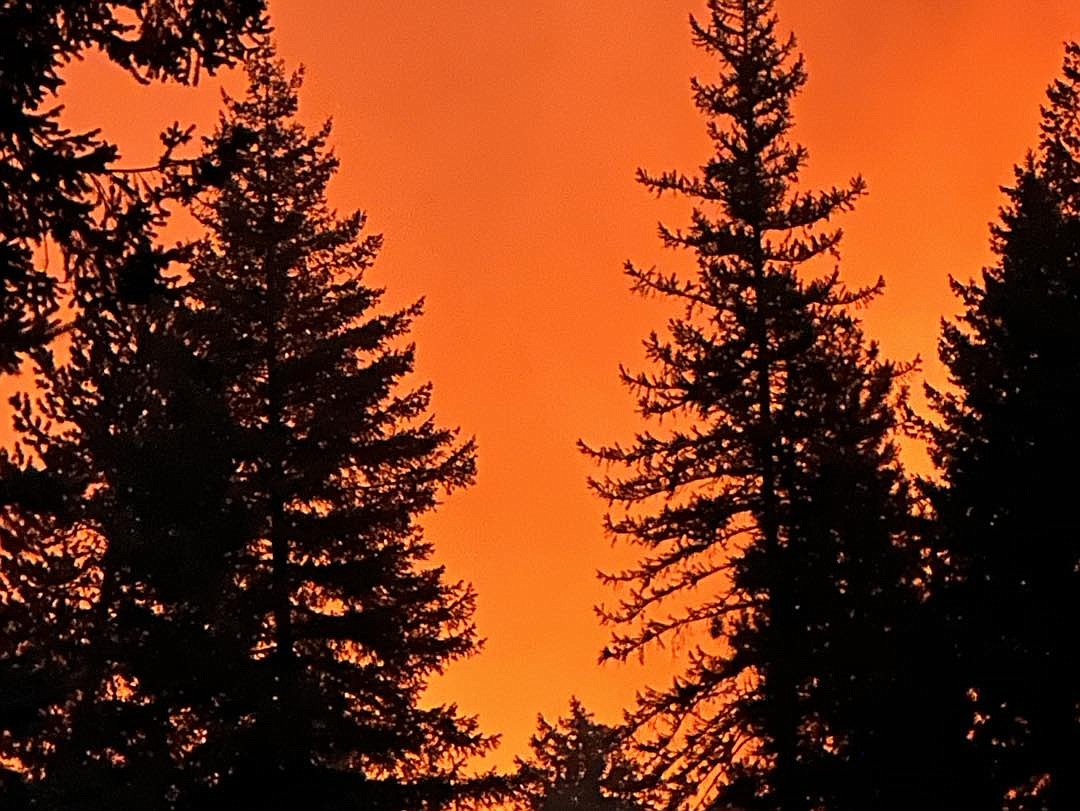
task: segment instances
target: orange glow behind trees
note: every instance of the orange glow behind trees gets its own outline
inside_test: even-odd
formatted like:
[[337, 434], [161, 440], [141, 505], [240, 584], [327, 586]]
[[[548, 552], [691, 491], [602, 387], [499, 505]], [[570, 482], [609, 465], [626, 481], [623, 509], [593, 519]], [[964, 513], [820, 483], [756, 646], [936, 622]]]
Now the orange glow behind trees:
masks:
[[[689, 99], [688, 76], [712, 68], [690, 44], [686, 15], [701, 8], [663, 0], [511, 3], [494, 0], [420, 3], [271, 0], [271, 13], [281, 56], [308, 69], [300, 110], [308, 122], [334, 117], [333, 143], [343, 164], [330, 196], [341, 210], [363, 207], [387, 244], [370, 280], [387, 288], [390, 306], [426, 296], [426, 313], [415, 328], [420, 378], [433, 380], [438, 418], [478, 437], [479, 485], [454, 497], [428, 522], [429, 536], [452, 577], [471, 580], [480, 596], [477, 623], [488, 644], [479, 657], [453, 666], [433, 692], [479, 714], [485, 729], [505, 736], [496, 762], [507, 766], [525, 747], [538, 711], [555, 717], [573, 692], [603, 720], [613, 720], [648, 678], [667, 671], [669, 662], [597, 666], [607, 635], [590, 608], [608, 596], [593, 573], [616, 565], [625, 552], [611, 549], [599, 526], [603, 507], [584, 487], [591, 465], [574, 450], [578, 436], [601, 442], [629, 435], [638, 424], [615, 372], [620, 362], [640, 367], [640, 339], [667, 315], [660, 304], [643, 303], [628, 292], [621, 265], [629, 257], [639, 265], [685, 263], [688, 259], [659, 249], [655, 222], [685, 220], [684, 202], [652, 199], [633, 181], [636, 166], [690, 170], [707, 151], [704, 131]], [[845, 221], [844, 276], [851, 285], [886, 277], [887, 293], [865, 313], [867, 331], [895, 359], [923, 356], [927, 377], [941, 383], [934, 350], [940, 316], [956, 311], [946, 276], [969, 277], [989, 261], [987, 222], [994, 218], [1013, 165], [1036, 140], [1039, 103], [1060, 64], [1062, 40], [1080, 35], [1080, 15], [1073, 0], [906, 2], [778, 0], [781, 27], [797, 33], [811, 79], [796, 106], [796, 134], [811, 150], [808, 187], [863, 173], [871, 193]], [[210, 132], [219, 102], [214, 81], [193, 89], [138, 86], [119, 70], [93, 58], [69, 68], [65, 120], [72, 128], [105, 126], [131, 166], [155, 159], [158, 132], [176, 119]]]

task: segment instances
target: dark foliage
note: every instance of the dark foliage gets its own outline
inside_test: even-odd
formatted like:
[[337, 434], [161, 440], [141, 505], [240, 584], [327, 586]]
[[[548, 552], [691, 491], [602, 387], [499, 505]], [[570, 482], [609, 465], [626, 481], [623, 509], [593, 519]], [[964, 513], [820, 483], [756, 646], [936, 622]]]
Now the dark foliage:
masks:
[[812, 269], [834, 257], [842, 232], [827, 224], [865, 192], [862, 179], [820, 193], [796, 190], [807, 151], [789, 140], [792, 100], [806, 80], [793, 39], [778, 40], [772, 0], [712, 0], [705, 24], [691, 18], [695, 44], [717, 58], [722, 68], [717, 82], [692, 81], [695, 103], [706, 117], [715, 152], [696, 175], [638, 173], [646, 188], [690, 197], [696, 204], [687, 230], [659, 229], [665, 245], [693, 252], [697, 272], [684, 276], [626, 266], [635, 290], [683, 305], [663, 336], [653, 333], [644, 344], [654, 372], [622, 374], [644, 417], [667, 425], [662, 431], [640, 433], [632, 444], [587, 451], [623, 472], [592, 484], [613, 507], [607, 530], [644, 549], [637, 567], [604, 578], [626, 592], [616, 606], [600, 609], [603, 619], [620, 627], [603, 657], [622, 660], [666, 643], [686, 652], [687, 668], [668, 688], [647, 690], [627, 720], [637, 731], [635, 753], [645, 770], [637, 788], [658, 808], [680, 807], [689, 800], [728, 809], [916, 808], [922, 789], [917, 741], [925, 732], [907, 662], [913, 659], [919, 572], [915, 553], [902, 541], [909, 522], [906, 485], [892, 443], [902, 370], [881, 359], [851, 312], [880, 289], [847, 290], [834, 269], [815, 276]]
[[464, 584], [444, 582], [442, 568], [424, 565], [431, 549], [415, 520], [435, 506], [438, 493], [470, 484], [475, 468], [473, 442], [460, 443], [428, 415], [431, 387], [402, 388], [413, 365], [413, 347], [401, 343], [421, 305], [386, 314], [374, 311], [382, 292], [363, 281], [382, 240], [362, 234], [363, 214], [338, 218], [327, 206], [324, 191], [338, 164], [326, 148], [328, 126], [309, 136], [295, 120], [299, 77], [288, 79], [266, 48], [248, 63], [250, 87], [246, 98], [231, 101], [206, 151], [217, 155], [225, 143], [235, 151], [234, 170], [213, 193], [196, 200], [195, 212], [211, 234], [193, 257], [183, 333], [192, 353], [212, 364], [226, 394], [233, 471], [230, 498], [242, 515], [245, 532], [228, 593], [252, 656], [251, 670], [231, 686], [207, 727], [208, 743], [196, 752], [218, 803], [254, 796], [294, 797], [311, 808], [337, 808], [341, 795], [355, 797], [359, 808], [437, 808], [468, 787], [459, 770], [468, 756], [485, 751], [492, 742], [452, 706], [420, 708], [426, 682], [450, 661], [474, 653], [473, 591]]
[[69, 809], [267, 807], [429, 809], [498, 795], [499, 780], [464, 776], [465, 761], [494, 743], [453, 706], [421, 707], [426, 682], [449, 662], [476, 651], [472, 590], [425, 562], [432, 550], [416, 522], [444, 493], [473, 481], [475, 449], [429, 417], [430, 385], [405, 388], [414, 352], [403, 340], [420, 307], [379, 314], [380, 291], [363, 281], [381, 240], [363, 234], [363, 214], [338, 217], [328, 207], [324, 192], [338, 165], [326, 146], [328, 126], [309, 136], [295, 120], [298, 86], [263, 47], [249, 61], [250, 90], [244, 99], [231, 100], [196, 169], [231, 163], [208, 188], [177, 178], [209, 236], [185, 252], [189, 279], [152, 282], [88, 262], [77, 276], [81, 304], [66, 365], [39, 350], [41, 403], [19, 399], [19, 433], [37, 461], [9, 459], [14, 487], [28, 475], [56, 476], [59, 505], [45, 510], [13, 500], [4, 517], [8, 671], [38, 686], [4, 711], [5, 755], [23, 762], [32, 807]]
[[21, 450], [3, 463], [9, 497], [0, 527], [4, 604], [3, 677], [10, 686], [2, 706], [3, 755], [21, 764], [29, 783], [24, 801], [34, 808], [167, 808], [183, 786], [176, 768], [193, 707], [207, 700], [215, 669], [244, 655], [238, 646], [223, 656], [226, 641], [207, 631], [226, 572], [224, 558], [237, 534], [237, 521], [224, 502], [231, 470], [223, 450], [227, 427], [223, 401], [208, 366], [189, 354], [172, 331], [178, 298], [166, 281], [145, 286], [134, 302], [128, 293], [130, 268], [155, 255], [163, 268], [172, 257], [153, 246], [165, 212], [144, 204], [118, 209], [118, 216], [145, 216], [137, 228], [111, 230], [107, 219], [98, 233], [138, 234], [138, 242], [101, 250], [104, 261], [79, 263], [71, 267], [78, 306], [64, 364], [45, 348], [34, 350], [40, 396], [14, 398]]
[[971, 696], [966, 719], [988, 774], [993, 771], [997, 805], [1009, 794], [1008, 806], [1019, 809], [1062, 809], [1080, 807], [1080, 672], [1073, 621], [1080, 613], [1080, 535], [1071, 505], [1076, 476], [1069, 474], [1080, 452], [1075, 410], [1080, 389], [1080, 44], [1068, 44], [1063, 77], [1050, 87], [1039, 149], [1020, 166], [991, 238], [999, 262], [983, 271], [980, 281], [952, 284], [965, 309], [957, 320], [944, 323], [939, 352], [950, 373], [951, 390], [928, 392], [941, 423], [931, 428], [933, 456], [942, 474], [942, 483], [929, 489], [940, 524], [937, 553], [941, 577], [934, 605], [947, 620], [955, 652], [956, 690]]
[[524, 808], [534, 811], [635, 811], [639, 806], [629, 799], [618, 796], [617, 789], [632, 771], [632, 765], [620, 757], [618, 749], [620, 730], [596, 721], [577, 698], [571, 698], [569, 716], [559, 718], [555, 724], [548, 723], [541, 715], [538, 719], [538, 731], [530, 740], [532, 755], [526, 759], [518, 758], [515, 782]]
[[266, 31], [265, 0], [223, 0], [107, 2], [103, 0], [6, 0], [0, 6], [0, 372], [15, 372], [22, 354], [46, 342], [55, 331], [58, 306], [57, 273], [49, 273], [47, 257], [50, 246], [68, 262], [94, 256], [101, 240], [99, 216], [114, 190], [132, 191], [130, 180], [110, 174], [117, 150], [96, 132], [72, 133], [61, 126], [54, 100], [63, 83], [61, 68], [87, 51], [97, 48], [143, 83], [153, 80], [194, 81], [202, 70], [210, 72], [236, 61], [244, 52], [247, 38]]

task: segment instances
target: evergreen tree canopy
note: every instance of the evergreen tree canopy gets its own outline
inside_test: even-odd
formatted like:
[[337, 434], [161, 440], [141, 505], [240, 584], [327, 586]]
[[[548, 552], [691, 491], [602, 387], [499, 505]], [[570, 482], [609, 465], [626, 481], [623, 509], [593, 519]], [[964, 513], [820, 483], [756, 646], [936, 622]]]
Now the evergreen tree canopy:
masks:
[[619, 759], [617, 747], [620, 730], [595, 721], [577, 698], [571, 698], [569, 715], [550, 725], [542, 716], [538, 716], [538, 731], [530, 740], [531, 756], [527, 759], [517, 758], [517, 772], [515, 781], [529, 811], [633, 811], [638, 807], [628, 799], [619, 798], [608, 786], [619, 783], [631, 769], [630, 764]]
[[901, 541], [908, 515], [906, 488], [891, 438], [902, 393], [894, 383], [903, 370], [880, 359], [877, 347], [865, 339], [851, 309], [870, 300], [881, 287], [848, 290], [834, 268], [816, 276], [813, 268], [835, 257], [842, 233], [829, 223], [865, 192], [862, 178], [823, 192], [799, 191], [797, 182], [808, 152], [790, 140], [792, 100], [807, 79], [793, 38], [779, 39], [772, 0], [711, 0], [706, 21], [690, 18], [695, 44], [717, 59], [722, 70], [714, 83], [692, 80], [695, 104], [707, 118], [714, 151], [697, 175], [639, 173], [639, 181], [658, 194], [671, 191], [696, 202], [686, 230], [659, 227], [664, 245], [693, 252], [697, 271], [684, 275], [626, 265], [635, 292], [667, 298], [682, 307], [663, 335], [654, 332], [644, 341], [652, 372], [622, 374], [643, 416], [665, 427], [636, 435], [634, 443], [586, 450], [621, 473], [593, 481], [593, 488], [612, 505], [606, 529], [643, 549], [637, 566], [604, 576], [625, 594], [601, 615], [619, 628], [602, 657], [623, 660], [665, 643], [686, 651], [687, 669], [666, 688], [646, 690], [628, 721], [637, 730], [635, 752], [645, 771], [637, 786], [656, 807], [680, 808], [692, 799], [719, 809], [911, 808], [919, 777], [908, 742], [921, 736], [901, 662], [910, 656], [917, 570], [915, 557]]
[[211, 164], [227, 151], [232, 165], [211, 187], [184, 186], [207, 237], [187, 252], [189, 278], [150, 287], [136, 304], [116, 295], [123, 278], [87, 264], [69, 364], [56, 364], [40, 351], [42, 403], [19, 400], [20, 431], [48, 474], [58, 477], [62, 505], [10, 507], [5, 514], [3, 576], [9, 584], [10, 669], [43, 675], [36, 701], [4, 724], [8, 752], [30, 770], [27, 786], [34, 807], [71, 809], [263, 807], [430, 809], [492, 795], [499, 781], [463, 776], [465, 761], [494, 744], [452, 706], [420, 705], [429, 678], [477, 648], [471, 587], [446, 581], [441, 568], [425, 563], [433, 550], [417, 523], [442, 494], [473, 481], [476, 447], [437, 425], [429, 412], [431, 385], [406, 386], [415, 351], [404, 340], [421, 304], [379, 313], [381, 291], [364, 281], [381, 239], [364, 234], [362, 213], [338, 217], [324, 196], [338, 163], [327, 147], [329, 124], [311, 135], [295, 120], [300, 77], [288, 78], [267, 45], [248, 59], [248, 95], [227, 101], [220, 124], [205, 146]]
[[984, 270], [979, 281], [952, 284], [965, 309], [956, 321], [944, 322], [939, 353], [949, 372], [951, 389], [928, 392], [941, 421], [931, 429], [932, 451], [943, 481], [929, 489], [940, 526], [937, 554], [943, 565], [939, 601], [948, 620], [964, 683], [974, 701], [969, 713], [973, 736], [995, 776], [998, 799], [1010, 794], [1009, 806], [1025, 809], [1062, 809], [1080, 806], [1080, 667], [1071, 620], [1080, 614], [1080, 534], [1070, 505], [1076, 479], [1070, 472], [1080, 456], [1080, 436], [1074, 408], [1080, 393], [1080, 44], [1067, 45], [1063, 77], [1050, 86], [1038, 151], [1018, 167], [999, 220], [990, 230], [997, 264]]
[[475, 449], [428, 416], [431, 387], [402, 388], [413, 366], [413, 346], [401, 344], [421, 304], [388, 314], [374, 311], [382, 292], [363, 280], [382, 240], [363, 234], [364, 214], [337, 217], [328, 207], [324, 191], [338, 164], [326, 147], [329, 124], [310, 136], [295, 120], [299, 75], [289, 79], [266, 48], [248, 63], [250, 86], [245, 98], [227, 100], [225, 113], [206, 150], [214, 155], [223, 143], [240, 143], [233, 171], [213, 193], [196, 201], [195, 212], [210, 234], [193, 258], [183, 334], [193, 354], [212, 363], [224, 389], [232, 432], [233, 479], [231, 497], [243, 514], [247, 536], [233, 572], [236, 612], [258, 667], [234, 686], [207, 733], [216, 792], [235, 798], [288, 796], [316, 808], [339, 807], [343, 796], [366, 808], [430, 808], [452, 797], [462, 761], [492, 743], [452, 706], [423, 709], [418, 704], [429, 677], [476, 649], [472, 589], [444, 581], [442, 568], [423, 565], [432, 551], [415, 520], [435, 506], [438, 493], [467, 485], [475, 474]]
[[[96, 132], [72, 133], [59, 124], [59, 108], [50, 105], [63, 84], [61, 68], [87, 51], [96, 48], [139, 80], [195, 81], [202, 70], [210, 72], [236, 61], [244, 52], [246, 38], [266, 31], [265, 0], [220, 0], [107, 2], [103, 0], [9, 0], [0, 5], [0, 237], [0, 372], [14, 372], [21, 354], [47, 341], [53, 331], [57, 302], [56, 277], [46, 272], [42, 252], [46, 241], [55, 244], [70, 262], [98, 254], [103, 237], [95, 215], [117, 178], [107, 177], [117, 150]], [[112, 190], [132, 191], [129, 180], [120, 178]]]

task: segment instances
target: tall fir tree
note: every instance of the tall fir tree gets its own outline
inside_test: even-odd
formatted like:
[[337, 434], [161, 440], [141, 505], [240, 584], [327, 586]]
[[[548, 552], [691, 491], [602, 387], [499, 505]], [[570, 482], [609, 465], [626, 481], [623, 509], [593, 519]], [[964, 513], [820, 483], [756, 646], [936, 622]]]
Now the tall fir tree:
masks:
[[956, 321], [944, 322], [939, 354], [949, 372], [951, 389], [928, 391], [940, 421], [931, 431], [933, 457], [942, 476], [930, 494], [939, 524], [937, 556], [942, 570], [935, 603], [949, 624], [958, 669], [957, 690], [969, 693], [968, 724], [988, 774], [992, 772], [997, 802], [1019, 810], [1080, 808], [1080, 666], [1072, 620], [1080, 611], [1080, 537], [1070, 504], [1075, 478], [1069, 473], [1080, 453], [1080, 435], [1073, 412], [1080, 393], [1080, 44], [1067, 44], [1063, 76], [1049, 88], [1038, 151], [1016, 169], [1014, 186], [1004, 189], [1007, 200], [991, 233], [997, 264], [984, 270], [980, 281], [952, 284], [965, 309]]
[[[424, 687], [448, 662], [476, 651], [472, 588], [445, 580], [416, 521], [443, 493], [472, 482], [475, 448], [429, 416], [430, 385], [406, 388], [415, 350], [404, 339], [421, 306], [377, 313], [381, 292], [363, 280], [381, 239], [363, 234], [364, 215], [336, 216], [324, 196], [338, 163], [326, 146], [329, 125], [310, 135], [295, 121], [299, 77], [288, 78], [267, 45], [248, 60], [250, 87], [244, 99], [227, 99], [223, 117], [194, 173], [176, 177], [209, 237], [175, 257], [188, 260], [188, 279], [159, 284], [159, 272], [120, 273], [88, 262], [78, 277], [82, 306], [72, 332], [71, 362], [60, 365], [40, 351], [42, 399], [19, 399], [19, 428], [61, 503], [35, 504], [20, 496], [3, 515], [7, 600], [8, 670], [38, 690], [5, 716], [4, 754], [20, 761], [30, 780], [18, 788], [32, 807], [70, 809], [265, 807], [431, 809], [497, 795], [499, 780], [464, 776], [465, 761], [494, 744], [452, 706], [422, 707]], [[128, 252], [140, 260], [155, 249], [141, 243]]]
[[444, 580], [442, 568], [425, 564], [432, 551], [416, 520], [435, 506], [439, 494], [470, 484], [476, 467], [473, 441], [460, 442], [429, 415], [431, 384], [407, 389], [404, 379], [413, 369], [414, 348], [402, 342], [421, 305], [383, 314], [375, 309], [383, 292], [364, 280], [382, 239], [363, 235], [364, 214], [339, 217], [328, 207], [325, 188], [339, 165], [326, 146], [329, 124], [309, 136], [295, 119], [300, 75], [288, 78], [268, 47], [248, 61], [249, 90], [243, 99], [228, 99], [219, 128], [206, 146], [212, 156], [226, 143], [236, 149], [233, 170], [212, 194], [198, 198], [193, 209], [210, 234], [193, 257], [182, 335], [193, 355], [211, 364], [224, 389], [232, 434], [233, 481], [230, 497], [241, 508], [246, 534], [233, 574], [235, 617], [246, 637], [256, 669], [228, 688], [200, 746], [208, 793], [218, 803], [293, 802], [315, 808], [427, 809], [441, 807], [471, 786], [461, 773], [465, 760], [493, 743], [453, 706], [420, 707], [426, 685], [447, 663], [476, 652], [472, 588]]
[[657, 195], [669, 191], [696, 201], [688, 229], [659, 228], [665, 246], [692, 251], [698, 267], [692, 276], [626, 266], [636, 292], [667, 298], [683, 307], [663, 336], [653, 332], [644, 343], [654, 372], [622, 374], [644, 418], [667, 423], [662, 431], [640, 433], [631, 444], [585, 450], [622, 472], [593, 481], [593, 488], [613, 506], [606, 529], [645, 550], [636, 566], [604, 577], [626, 591], [615, 607], [601, 608], [602, 619], [619, 627], [603, 657], [623, 660], [669, 642], [686, 651], [688, 666], [667, 688], [646, 690], [627, 720], [637, 730], [636, 755], [645, 768], [637, 789], [655, 807], [732, 809], [911, 808], [920, 792], [917, 747], [920, 707], [903, 661], [912, 656], [918, 571], [915, 553], [902, 540], [908, 521], [907, 489], [892, 442], [902, 369], [880, 359], [877, 347], [865, 339], [851, 309], [870, 300], [880, 288], [847, 290], [835, 269], [815, 277], [812, 263], [835, 257], [842, 232], [827, 224], [865, 192], [862, 178], [821, 193], [796, 189], [807, 151], [787, 138], [793, 123], [790, 105], [807, 78], [793, 38], [779, 39], [772, 0], [710, 0], [705, 23], [691, 17], [694, 42], [722, 65], [717, 82], [691, 81], [696, 106], [706, 116], [715, 151], [697, 176], [639, 173], [639, 180]]

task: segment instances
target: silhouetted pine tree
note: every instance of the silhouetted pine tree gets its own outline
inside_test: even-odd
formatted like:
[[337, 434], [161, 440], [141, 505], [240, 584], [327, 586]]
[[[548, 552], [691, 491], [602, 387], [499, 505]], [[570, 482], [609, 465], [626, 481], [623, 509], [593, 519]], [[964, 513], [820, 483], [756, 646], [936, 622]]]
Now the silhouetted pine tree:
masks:
[[1080, 538], [1072, 504], [1080, 436], [1075, 417], [1080, 384], [1080, 44], [1067, 45], [1064, 76], [1049, 88], [1039, 149], [1020, 166], [991, 238], [998, 264], [983, 271], [981, 281], [952, 285], [966, 308], [956, 321], [944, 323], [940, 349], [953, 389], [928, 392], [942, 422], [932, 428], [933, 455], [944, 481], [930, 492], [940, 524], [938, 556], [943, 562], [942, 584], [935, 603], [950, 622], [963, 680], [957, 686], [972, 691], [969, 715], [975, 741], [995, 774], [998, 801], [1010, 791], [1009, 807], [1027, 809], [1080, 808], [1080, 666], [1074, 622], [1080, 611]]
[[228, 590], [233, 613], [221, 618], [224, 633], [242, 630], [254, 666], [226, 687], [193, 755], [207, 781], [205, 802], [231, 807], [269, 803], [317, 808], [423, 809], [440, 807], [473, 786], [460, 775], [463, 761], [493, 744], [455, 706], [420, 707], [426, 683], [449, 662], [476, 651], [472, 588], [443, 580], [443, 569], [425, 563], [432, 550], [416, 522], [442, 493], [473, 481], [475, 444], [459, 441], [428, 414], [431, 386], [404, 387], [413, 366], [413, 346], [402, 343], [421, 304], [385, 314], [375, 311], [382, 292], [363, 280], [382, 240], [362, 234], [364, 215], [337, 216], [328, 206], [324, 191], [339, 164], [326, 147], [329, 125], [310, 135], [295, 121], [299, 75], [288, 78], [268, 47], [248, 62], [249, 88], [243, 99], [229, 99], [207, 151], [216, 156], [224, 143], [235, 146], [233, 172], [211, 193], [197, 198], [193, 210], [210, 235], [194, 252], [181, 334], [192, 354], [211, 366], [225, 393], [233, 473], [229, 497], [242, 513], [244, 530]]
[[92, 256], [93, 244], [99, 241], [97, 215], [105, 185], [131, 188], [127, 179], [108, 177], [117, 150], [95, 132], [73, 133], [61, 127], [54, 98], [62, 86], [61, 67], [94, 48], [140, 80], [194, 81], [202, 70], [210, 72], [236, 61], [245, 51], [245, 38], [266, 31], [265, 0], [197, 0], [183, 3], [140, 0], [121, 4], [80, 0], [11, 0], [0, 5], [0, 293], [0, 372], [15, 372], [21, 354], [47, 341], [54, 329], [57, 307], [56, 273], [47, 272], [45, 243], [49, 242], [69, 259]]
[[[5, 508], [0, 524], [4, 685], [18, 688], [0, 712], [2, 754], [23, 766], [4, 780], [11, 801], [48, 809], [274, 807], [423, 809], [498, 792], [499, 780], [461, 777], [464, 760], [493, 743], [452, 707], [420, 707], [428, 677], [475, 649], [471, 588], [443, 582], [442, 569], [423, 565], [431, 550], [414, 521], [434, 506], [438, 493], [472, 481], [475, 450], [427, 417], [430, 386], [402, 390], [414, 353], [402, 340], [420, 305], [382, 315], [374, 311], [381, 293], [362, 281], [380, 240], [362, 235], [363, 215], [338, 218], [327, 207], [323, 191], [338, 165], [325, 147], [328, 127], [309, 137], [294, 120], [298, 79], [288, 81], [265, 48], [250, 64], [251, 88], [247, 98], [230, 102], [217, 132], [175, 191], [190, 195], [211, 236], [194, 249], [161, 250], [152, 238], [163, 212], [149, 204], [118, 207], [115, 215], [149, 218], [138, 227], [98, 228], [122, 241], [74, 268], [78, 305], [67, 364], [38, 350], [40, 402], [17, 398], [17, 426], [27, 453], [4, 459]], [[194, 259], [186, 285], [161, 280], [162, 269], [175, 259]]]
[[640, 433], [632, 444], [588, 451], [624, 472], [592, 484], [616, 509], [607, 519], [607, 530], [645, 550], [636, 567], [604, 577], [626, 591], [616, 607], [601, 610], [604, 620], [622, 626], [603, 656], [622, 660], [667, 642], [687, 651], [688, 667], [668, 688], [646, 690], [627, 720], [637, 730], [636, 753], [646, 771], [637, 788], [659, 808], [681, 807], [691, 799], [726, 809], [911, 808], [922, 778], [911, 743], [923, 734], [911, 677], [900, 664], [912, 656], [916, 563], [900, 537], [908, 521], [906, 487], [892, 443], [899, 372], [864, 338], [851, 309], [873, 297], [880, 289], [846, 290], [835, 271], [807, 277], [806, 263], [834, 256], [842, 233], [826, 224], [865, 191], [862, 179], [824, 192], [799, 192], [795, 185], [808, 153], [789, 139], [792, 100], [806, 80], [793, 38], [778, 40], [772, 0], [711, 0], [706, 24], [691, 18], [695, 44], [717, 57], [723, 70], [715, 84], [694, 80], [691, 86], [716, 150], [697, 176], [639, 173], [639, 181], [658, 194], [670, 191], [697, 201], [687, 230], [659, 229], [665, 245], [694, 252], [697, 273], [685, 276], [626, 266], [636, 292], [663, 296], [684, 306], [663, 337], [654, 333], [644, 342], [653, 373], [622, 372], [644, 418], [668, 421], [665, 431]]
[[632, 765], [619, 757], [618, 748], [620, 730], [596, 721], [576, 697], [570, 701], [570, 714], [551, 724], [539, 715], [537, 732], [530, 740], [531, 755], [528, 759], [516, 758], [517, 770], [514, 781], [528, 811], [633, 811], [639, 807], [629, 799], [619, 797], [612, 788], [632, 771]]

